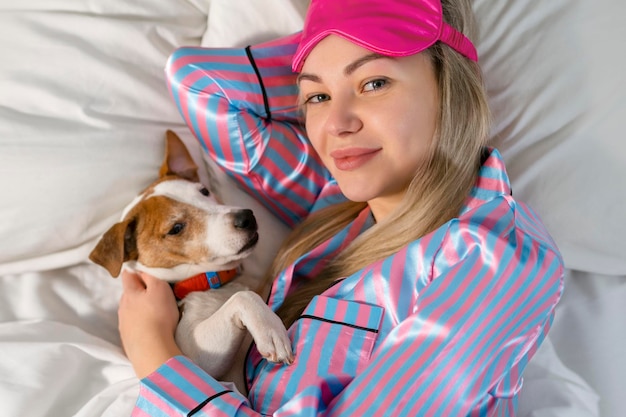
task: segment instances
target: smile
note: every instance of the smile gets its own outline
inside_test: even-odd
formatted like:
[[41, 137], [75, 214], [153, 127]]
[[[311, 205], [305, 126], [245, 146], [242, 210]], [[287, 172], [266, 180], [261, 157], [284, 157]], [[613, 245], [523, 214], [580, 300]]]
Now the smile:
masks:
[[379, 148], [374, 149], [368, 148], [351, 148], [347, 149], [337, 150], [330, 153], [331, 156], [337, 169], [344, 171], [348, 171], [355, 170], [364, 165], [377, 155], [381, 149]]

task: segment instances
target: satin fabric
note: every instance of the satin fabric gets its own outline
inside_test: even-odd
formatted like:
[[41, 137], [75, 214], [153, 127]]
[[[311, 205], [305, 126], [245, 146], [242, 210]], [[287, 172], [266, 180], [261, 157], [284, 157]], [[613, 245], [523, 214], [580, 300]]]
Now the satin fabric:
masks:
[[471, 60], [477, 61], [477, 52], [471, 41], [465, 36], [443, 20], [441, 0], [341, 0], [313, 0], [309, 6], [302, 34], [302, 40], [293, 57], [292, 70], [299, 73], [307, 56], [317, 43], [330, 34], [338, 35], [368, 50], [387, 56], [401, 57], [416, 54], [426, 49], [438, 41], [442, 41]]

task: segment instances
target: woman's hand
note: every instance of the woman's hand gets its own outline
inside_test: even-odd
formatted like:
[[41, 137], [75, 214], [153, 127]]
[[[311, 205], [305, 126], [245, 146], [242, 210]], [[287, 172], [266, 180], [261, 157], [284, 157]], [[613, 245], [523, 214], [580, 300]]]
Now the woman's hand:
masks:
[[179, 317], [179, 311], [172, 291], [168, 283], [147, 274], [124, 271], [121, 276], [123, 288], [123, 292], [118, 310], [119, 326], [120, 335], [124, 349], [138, 377], [142, 378], [153, 372], [168, 359], [181, 353], [175, 342], [174, 336]]

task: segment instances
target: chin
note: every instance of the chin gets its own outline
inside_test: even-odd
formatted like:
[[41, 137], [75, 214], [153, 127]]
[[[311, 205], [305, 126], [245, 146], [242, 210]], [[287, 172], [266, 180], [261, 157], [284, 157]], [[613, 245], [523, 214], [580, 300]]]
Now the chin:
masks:
[[338, 184], [340, 189], [345, 197], [351, 201], [356, 202], [367, 202], [373, 199], [375, 199], [380, 195], [376, 192], [376, 188], [372, 187], [372, 182], [364, 181], [356, 185], [352, 180], [349, 185], [347, 180], [342, 183], [338, 179]]

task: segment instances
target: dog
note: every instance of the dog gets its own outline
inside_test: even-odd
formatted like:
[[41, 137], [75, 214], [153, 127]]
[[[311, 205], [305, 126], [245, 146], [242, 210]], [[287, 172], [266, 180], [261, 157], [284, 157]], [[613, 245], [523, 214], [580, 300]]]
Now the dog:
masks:
[[232, 382], [241, 393], [246, 393], [243, 372], [243, 362], [252, 336], [261, 355], [271, 362], [291, 364], [294, 359], [290, 341], [283, 323], [261, 298], [260, 279], [246, 275], [244, 261], [251, 254], [259, 239], [257, 222], [252, 210], [228, 206], [219, 203], [208, 188], [200, 182], [197, 167], [184, 143], [172, 130], [166, 132], [166, 153], [157, 180], [135, 198], [123, 211], [122, 219], [105, 232], [89, 255], [90, 260], [106, 269], [112, 277], [119, 277], [123, 267], [146, 272], [170, 283], [178, 299], [181, 317], [176, 330], [175, 339], [182, 352], [216, 379]]

